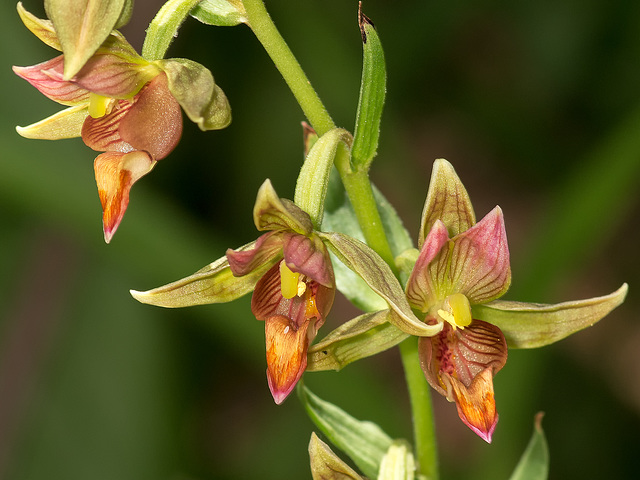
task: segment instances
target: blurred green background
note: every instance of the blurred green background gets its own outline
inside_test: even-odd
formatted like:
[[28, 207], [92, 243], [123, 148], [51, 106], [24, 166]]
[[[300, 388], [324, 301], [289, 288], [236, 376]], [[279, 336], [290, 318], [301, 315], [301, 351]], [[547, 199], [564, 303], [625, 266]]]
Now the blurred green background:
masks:
[[[131, 205], [111, 245], [103, 244], [100, 207], [93, 176], [93, 153], [79, 139], [51, 142], [22, 139], [13, 129], [48, 116], [60, 108], [11, 72], [10, 65], [32, 65], [56, 55], [22, 27], [11, 1], [0, 5], [0, 109], [0, 478], [10, 480], [309, 479], [307, 445], [313, 427], [294, 396], [281, 406], [274, 405], [266, 384], [262, 325], [250, 316], [248, 297], [234, 304], [166, 310], [138, 304], [127, 294], [130, 288], [145, 290], [187, 275], [256, 236], [250, 215], [257, 188], [268, 176], [280, 194], [291, 198], [302, 157], [301, 112], [248, 28], [211, 28], [189, 19], [168, 54], [192, 59], [209, 67], [231, 101], [235, 121], [225, 131], [202, 133], [188, 121], [178, 148], [133, 189]], [[513, 265], [513, 285], [506, 298], [547, 303], [606, 294], [629, 281], [630, 293], [625, 304], [597, 326], [553, 346], [534, 351], [511, 351], [508, 364], [495, 380], [500, 421], [491, 446], [484, 444], [458, 420], [454, 406], [435, 398], [443, 479], [507, 479], [529, 438], [535, 412], [546, 411], [543, 423], [551, 450], [551, 479], [634, 478], [640, 468], [640, 326], [638, 315], [640, 177], [640, 2], [608, 0], [444, 2], [367, 0], [363, 9], [377, 25], [387, 56], [388, 88], [379, 155], [371, 173], [415, 236], [433, 159], [443, 156], [454, 163], [481, 217], [498, 203], [505, 212]], [[354, 0], [270, 0], [267, 7], [338, 124], [352, 129], [360, 81], [361, 47]], [[409, 411], [398, 354], [392, 351], [333, 373], [308, 374], [304, 381], [319, 395], [362, 418], [377, 421], [391, 436], [411, 438]], [[137, 49], [160, 1], [139, 0], [125, 33]], [[339, 300], [324, 333], [355, 312]], [[27, 9], [43, 17], [39, 0], [24, 0]]]

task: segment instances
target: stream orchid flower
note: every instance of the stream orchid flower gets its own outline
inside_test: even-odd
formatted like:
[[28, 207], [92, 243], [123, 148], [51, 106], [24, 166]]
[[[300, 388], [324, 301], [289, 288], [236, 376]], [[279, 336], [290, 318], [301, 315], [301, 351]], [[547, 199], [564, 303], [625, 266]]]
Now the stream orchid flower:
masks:
[[[182, 133], [182, 107], [190, 118], [203, 130], [223, 128], [230, 123], [230, 110], [224, 92], [214, 84], [210, 71], [197, 63], [183, 59], [148, 61], [137, 54], [120, 33], [114, 30], [71, 79], [65, 78], [65, 54], [30, 67], [13, 67], [14, 72], [49, 98], [68, 107], [50, 117], [26, 127], [17, 127], [18, 133], [27, 138], [55, 140], [80, 136], [86, 145], [101, 153], [94, 161], [95, 178], [103, 211], [103, 226], [105, 242], [109, 243], [119, 225], [128, 206], [131, 186], [154, 168], [158, 161], [166, 157], [177, 145]], [[46, 44], [58, 50], [63, 50], [52, 22], [35, 17], [18, 4], [18, 11], [25, 25]]]
[[253, 290], [251, 309], [256, 319], [265, 322], [267, 377], [269, 387], [276, 404], [282, 403], [292, 390], [306, 369], [308, 348], [330, 311], [335, 295], [335, 278], [328, 251], [319, 235], [315, 232], [309, 215], [289, 200], [278, 197], [270, 182], [266, 180], [259, 190], [254, 208], [254, 221], [258, 231], [267, 231], [255, 241], [238, 249], [228, 249], [225, 256], [187, 278], [146, 292], [131, 292], [134, 297], [143, 303], [167, 307], [177, 307], [231, 301]]

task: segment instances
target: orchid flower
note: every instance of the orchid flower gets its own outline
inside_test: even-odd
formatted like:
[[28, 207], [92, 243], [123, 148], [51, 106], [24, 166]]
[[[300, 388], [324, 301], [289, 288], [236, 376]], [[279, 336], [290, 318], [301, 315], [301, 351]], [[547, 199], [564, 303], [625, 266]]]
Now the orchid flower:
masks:
[[228, 249], [225, 256], [191, 276], [168, 285], [145, 292], [131, 292], [136, 299], [144, 303], [167, 307], [179, 307], [200, 304], [228, 302], [254, 290], [251, 306], [254, 316], [265, 323], [266, 352], [268, 384], [276, 404], [282, 403], [292, 390], [306, 369], [308, 347], [324, 322], [332, 306], [335, 294], [335, 278], [327, 248], [314, 230], [309, 215], [292, 202], [278, 197], [268, 179], [259, 190], [254, 210], [254, 221], [258, 231], [267, 231], [255, 241], [236, 250]]
[[[134, 183], [153, 169], [158, 161], [166, 157], [177, 145], [182, 133], [181, 106], [190, 118], [203, 130], [224, 128], [230, 123], [230, 109], [224, 93], [214, 82], [210, 72], [202, 66], [189, 60], [179, 59], [148, 61], [137, 54], [120, 33], [114, 30], [71, 78], [65, 78], [65, 54], [30, 67], [12, 67], [15, 73], [29, 82], [48, 98], [68, 107], [50, 117], [26, 127], [17, 127], [18, 133], [27, 138], [54, 140], [81, 136], [86, 145], [101, 153], [94, 161], [95, 176], [103, 212], [103, 226], [105, 241], [109, 243], [119, 225], [128, 206], [130, 190]], [[57, 50], [63, 50], [52, 22], [35, 17], [18, 4], [18, 11], [25, 25], [42, 41]]]

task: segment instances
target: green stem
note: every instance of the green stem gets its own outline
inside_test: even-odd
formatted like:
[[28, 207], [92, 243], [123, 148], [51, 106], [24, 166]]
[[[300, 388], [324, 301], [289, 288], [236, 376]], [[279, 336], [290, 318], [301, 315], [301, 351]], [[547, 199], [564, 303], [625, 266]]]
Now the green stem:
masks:
[[201, 0], [169, 0], [163, 5], [154, 18], [148, 28], [142, 50], [142, 57], [150, 61], [163, 59], [170, 44], [175, 37], [179, 28], [192, 9], [199, 4]]
[[248, 24], [283, 77], [288, 86], [301, 107], [305, 115], [319, 136], [334, 128], [335, 124], [312, 86], [303, 70], [274, 24], [266, 9], [262, 0], [244, 0], [244, 5], [248, 20]]
[[400, 344], [400, 351], [410, 398], [413, 420], [415, 448], [418, 472], [429, 480], [438, 480], [438, 459], [430, 387], [426, 381], [418, 360], [418, 337], [410, 337]]

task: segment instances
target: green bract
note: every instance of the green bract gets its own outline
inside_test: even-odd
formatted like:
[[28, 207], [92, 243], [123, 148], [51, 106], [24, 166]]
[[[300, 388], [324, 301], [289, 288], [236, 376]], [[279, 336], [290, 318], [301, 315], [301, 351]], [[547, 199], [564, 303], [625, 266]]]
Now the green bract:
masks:
[[234, 26], [242, 23], [246, 23], [247, 19], [245, 10], [241, 0], [202, 0], [191, 12], [192, 16], [205, 24], [219, 26]]

